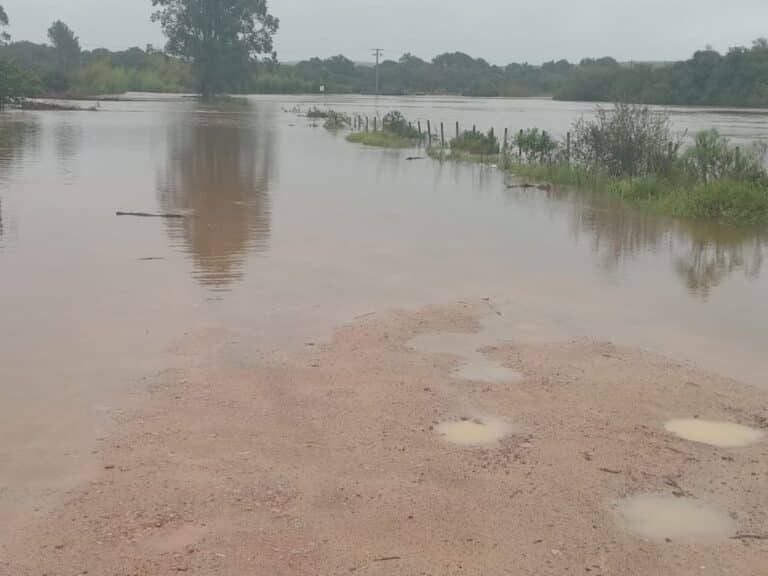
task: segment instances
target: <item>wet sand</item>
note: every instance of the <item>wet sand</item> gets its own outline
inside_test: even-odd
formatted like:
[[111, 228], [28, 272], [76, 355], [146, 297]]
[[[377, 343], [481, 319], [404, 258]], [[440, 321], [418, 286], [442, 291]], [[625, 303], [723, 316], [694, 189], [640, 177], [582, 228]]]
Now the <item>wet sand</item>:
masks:
[[[176, 352], [186, 366], [164, 374], [137, 409], [120, 417], [115, 430], [98, 448], [99, 471], [85, 487], [69, 493], [62, 505], [19, 531], [0, 548], [0, 575], [90, 575], [397, 574], [586, 574], [765, 575], [768, 552], [768, 447], [765, 441], [743, 448], [720, 448], [679, 438], [665, 430], [665, 422], [689, 417], [737, 423], [765, 431], [768, 424], [768, 393], [641, 351], [588, 340], [530, 344], [509, 339], [481, 350], [488, 359], [522, 375], [521, 381], [462, 381], [459, 356], [414, 350], [411, 344], [419, 335], [439, 332], [473, 334], [480, 330], [487, 303], [477, 301], [412, 312], [379, 313], [337, 329], [329, 344], [308, 343], [301, 353], [268, 357], [257, 362], [242, 359], [234, 335], [214, 330], [189, 339]], [[662, 538], [636, 533], [622, 519], [620, 501], [647, 494], [686, 499], [728, 515], [727, 526], [688, 537]], [[441, 422], [505, 422], [504, 435], [481, 445], [452, 444], [441, 434]]]

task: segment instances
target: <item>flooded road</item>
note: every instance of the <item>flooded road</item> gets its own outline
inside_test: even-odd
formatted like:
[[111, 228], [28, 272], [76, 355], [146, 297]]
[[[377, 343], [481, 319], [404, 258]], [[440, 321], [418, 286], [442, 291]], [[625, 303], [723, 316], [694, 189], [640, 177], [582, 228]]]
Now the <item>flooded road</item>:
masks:
[[[768, 278], [763, 265], [768, 233], [661, 219], [612, 203], [565, 192], [545, 192], [507, 187], [502, 174], [488, 167], [404, 161], [408, 153], [357, 147], [285, 110], [310, 101], [259, 96], [248, 103], [213, 110], [185, 100], [105, 103], [99, 113], [7, 113], [0, 119], [0, 513], [24, 515], [28, 501], [45, 502], [88, 476], [93, 445], [132, 397], [173, 366], [178, 341], [209, 331], [226, 330], [242, 364], [258, 363], [259, 357], [327, 338], [334, 327], [369, 313], [488, 297], [500, 314], [489, 329], [497, 338], [525, 341], [563, 340], [585, 336], [648, 349], [763, 388], [767, 387], [765, 351], [768, 347]], [[431, 116], [435, 121], [475, 123], [481, 128], [542, 126], [558, 134], [591, 106], [537, 101], [348, 98], [328, 101], [327, 105], [361, 113], [398, 108], [411, 118]], [[682, 110], [674, 114], [675, 124], [684, 129], [715, 126], [744, 141], [764, 133], [768, 114]], [[182, 219], [115, 217], [119, 210], [183, 214]]]

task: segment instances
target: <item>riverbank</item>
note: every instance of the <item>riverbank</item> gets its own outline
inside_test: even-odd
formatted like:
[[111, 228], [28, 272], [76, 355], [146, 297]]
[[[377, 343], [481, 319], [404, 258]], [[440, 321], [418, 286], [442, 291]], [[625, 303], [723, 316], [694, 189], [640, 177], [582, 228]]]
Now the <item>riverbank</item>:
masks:
[[[586, 340], [529, 344], [512, 332], [502, 340], [486, 327], [498, 313], [492, 303], [478, 302], [423, 310], [371, 315], [338, 329], [329, 344], [306, 343], [305, 351], [245, 365], [232, 357], [228, 334], [212, 335], [179, 352], [193, 361], [151, 390], [143, 407], [121, 420], [118, 431], [100, 446], [101, 473], [84, 489], [70, 494], [65, 506], [16, 534], [0, 557], [0, 566], [9, 574], [71, 573], [200, 574], [475, 573], [569, 574], [575, 571], [599, 574], [762, 574], [767, 547], [766, 532], [765, 442], [743, 448], [719, 448], [683, 440], [664, 430], [666, 420], [689, 417], [732, 421], [765, 430], [767, 393], [644, 352]], [[730, 519], [721, 532], [695, 536], [640, 537], [622, 514], [621, 499], [641, 494], [657, 494], [712, 507]], [[474, 437], [478, 445], [456, 444], [442, 425], [449, 422], [492, 423], [500, 438]], [[462, 366], [461, 348], [474, 359], [471, 379], [454, 371]]]
[[349, 142], [393, 148], [415, 147], [424, 142], [427, 155], [436, 160], [491, 164], [520, 177], [559, 186], [569, 186], [582, 191], [613, 196], [645, 209], [672, 216], [742, 226], [762, 226], [768, 224], [768, 173], [765, 167], [766, 145], [756, 141], [748, 151], [733, 145], [714, 128], [697, 133], [691, 146], [683, 149], [681, 136], [671, 132], [669, 114], [631, 105], [617, 104], [612, 110], [598, 108], [596, 121], [578, 120], [572, 125], [575, 135], [573, 143], [570, 131], [562, 142], [556, 141], [546, 130], [532, 129], [522, 130], [510, 140], [507, 128], [501, 141], [492, 128], [486, 133], [473, 129], [460, 132], [456, 122], [456, 138], [446, 140], [443, 123], [439, 125], [439, 134], [422, 133], [419, 122], [418, 139], [404, 137], [404, 131], [416, 131], [398, 112], [390, 112], [400, 120], [394, 125], [381, 122], [380, 130], [365, 130], [352, 133], [346, 137]]
[[507, 172], [522, 178], [560, 186], [569, 186], [585, 192], [611, 195], [647, 210], [678, 217], [719, 222], [742, 226], [764, 225], [768, 223], [768, 191], [757, 184], [725, 178], [709, 183], [695, 182], [659, 177], [619, 178], [605, 176], [562, 163], [548, 164], [526, 164], [513, 162], [507, 165]]

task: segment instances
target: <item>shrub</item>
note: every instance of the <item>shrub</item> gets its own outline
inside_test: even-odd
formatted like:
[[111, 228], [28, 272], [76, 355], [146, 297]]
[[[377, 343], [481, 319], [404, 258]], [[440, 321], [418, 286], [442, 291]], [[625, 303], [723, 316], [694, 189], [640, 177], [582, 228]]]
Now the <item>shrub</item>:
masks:
[[612, 109], [598, 108], [596, 119], [589, 121], [582, 119], [574, 123], [574, 137], [572, 151], [574, 159], [583, 165], [603, 170], [612, 176], [626, 176], [633, 177], [654, 174], [667, 173], [673, 165], [681, 144], [681, 139], [672, 133], [670, 117], [667, 113], [652, 111], [646, 106], [618, 103]]
[[713, 129], [697, 133], [694, 144], [686, 151], [683, 158], [686, 168], [699, 180], [706, 183], [726, 177], [742, 180], [757, 182], [762, 182], [766, 180], [766, 175], [763, 167], [766, 150], [765, 143], [756, 143], [750, 150], [742, 151], [730, 147], [728, 139]]
[[391, 132], [405, 138], [412, 139], [420, 139], [422, 136], [417, 129], [412, 126], [399, 111], [391, 111], [384, 116], [382, 120], [383, 130]]
[[528, 162], [537, 161], [543, 162], [551, 160], [553, 155], [558, 150], [558, 145], [547, 132], [535, 128], [521, 131], [515, 138], [514, 143], [525, 157]]
[[484, 156], [498, 154], [500, 149], [498, 140], [492, 129], [486, 134], [474, 131], [465, 131], [456, 138], [451, 140], [450, 145], [452, 151]]

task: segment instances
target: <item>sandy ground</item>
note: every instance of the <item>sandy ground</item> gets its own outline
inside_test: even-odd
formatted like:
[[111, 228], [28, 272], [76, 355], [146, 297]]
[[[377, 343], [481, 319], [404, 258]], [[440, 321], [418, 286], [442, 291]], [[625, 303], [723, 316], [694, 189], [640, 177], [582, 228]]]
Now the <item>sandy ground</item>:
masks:
[[[249, 363], [237, 357], [226, 333], [210, 333], [178, 352], [191, 360], [186, 369], [169, 373], [151, 390], [141, 408], [119, 419], [115, 434], [101, 442], [99, 475], [39, 522], [31, 522], [0, 549], [0, 575], [72, 575], [147, 576], [186, 573], [201, 575], [666, 575], [711, 575], [766, 576], [768, 570], [768, 447], [765, 442], [748, 448], [722, 449], [678, 439], [663, 430], [667, 419], [693, 417], [732, 421], [763, 429], [768, 425], [768, 394], [644, 352], [586, 340], [551, 344], [500, 343], [482, 352], [524, 375], [515, 383], [470, 383], [450, 376], [460, 361], [453, 355], [416, 352], [408, 344], [418, 334], [443, 331], [469, 333], [479, 331], [483, 302], [366, 317], [338, 330], [329, 344], [311, 345], [293, 357]], [[617, 499], [646, 492], [696, 498], [729, 513], [737, 528], [730, 537], [673, 541], [641, 539], [622, 525], [615, 510]], [[435, 429], [445, 420], [494, 417], [510, 423], [513, 434], [483, 448], [449, 444]]]

